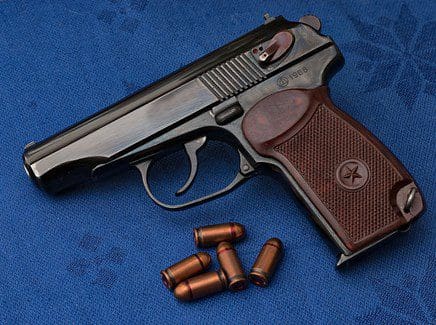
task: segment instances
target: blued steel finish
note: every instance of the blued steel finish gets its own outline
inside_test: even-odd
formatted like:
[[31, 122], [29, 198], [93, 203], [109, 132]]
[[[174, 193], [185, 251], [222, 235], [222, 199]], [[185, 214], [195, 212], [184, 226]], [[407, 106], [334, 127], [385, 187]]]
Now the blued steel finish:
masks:
[[175, 286], [181, 282], [194, 276], [207, 270], [211, 263], [211, 258], [209, 254], [204, 252], [199, 252], [188, 257], [161, 271], [161, 276], [163, 284], [169, 289], [174, 289]]
[[[26, 171], [35, 182], [47, 191], [55, 193], [80, 183], [91, 180], [95, 177], [99, 168], [109, 164], [113, 168], [120, 169], [128, 167], [139, 158], [143, 159], [162, 148], [165, 138], [160, 138], [159, 148], [144, 151], [138, 156], [134, 155], [134, 151], [143, 144], [157, 138], [168, 129], [174, 128], [185, 120], [191, 118], [217, 103], [217, 99], [197, 77], [218, 65], [249, 50], [256, 45], [273, 37], [276, 32], [285, 29], [295, 27], [297, 23], [289, 22], [278, 16], [275, 20], [254, 30], [232, 42], [175, 72], [79, 123], [41, 142], [32, 145], [25, 149], [23, 157]], [[122, 157], [122, 161], [117, 161]]]
[[259, 286], [264, 287], [268, 286], [271, 278], [276, 268], [277, 264], [280, 260], [283, 254], [283, 245], [280, 239], [276, 238], [271, 238], [264, 244], [250, 272], [249, 277], [250, 281], [254, 284]]
[[[299, 22], [290, 22], [281, 17], [274, 18], [265, 14], [265, 24], [232, 42], [99, 113], [39, 143], [31, 143], [26, 147], [23, 155], [25, 170], [38, 185], [48, 191], [55, 193], [84, 182], [94, 180], [111, 173], [135, 166], [141, 173], [146, 191], [155, 202], [165, 208], [175, 210], [193, 206], [226, 194], [260, 171], [276, 171], [284, 178], [307, 207], [316, 222], [334, 242], [342, 253], [338, 265], [354, 257], [406, 227], [424, 211], [425, 204], [421, 191], [401, 163], [372, 135], [361, 125], [335, 107], [329, 98], [326, 83], [343, 64], [342, 56], [333, 39], [320, 33], [321, 23], [316, 16], [303, 16]], [[184, 146], [191, 163], [191, 172], [186, 184], [177, 192], [177, 196], [187, 191], [197, 173], [196, 152], [206, 143], [206, 138], [226, 141], [236, 148], [240, 157], [239, 169], [232, 182], [219, 191], [182, 204], [166, 204], [154, 196], [147, 181], [149, 168], [159, 157], [167, 152]]]
[[209, 272], [196, 276], [185, 281], [181, 283], [175, 288], [174, 292], [174, 296], [178, 299], [184, 301], [190, 301], [204, 297], [223, 291], [227, 288], [227, 280], [222, 270], [214, 272]]
[[240, 291], [246, 289], [248, 283], [247, 278], [245, 274], [240, 260], [235, 249], [230, 243], [226, 242], [222, 242], [217, 246], [216, 251], [217, 257], [221, 266], [221, 267], [225, 274], [228, 282], [229, 289], [233, 291]]
[[239, 240], [245, 237], [245, 227], [238, 223], [231, 222], [229, 223], [219, 224], [200, 227], [198, 228], [194, 228], [194, 240], [197, 247], [210, 247], [215, 246], [221, 242], [234, 242]]

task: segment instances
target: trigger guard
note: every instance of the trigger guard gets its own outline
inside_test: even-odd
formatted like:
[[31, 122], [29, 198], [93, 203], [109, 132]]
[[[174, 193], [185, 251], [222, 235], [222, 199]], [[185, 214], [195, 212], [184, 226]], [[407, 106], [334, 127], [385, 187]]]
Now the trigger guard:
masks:
[[180, 204], [168, 204], [163, 202], [156, 198], [152, 192], [148, 183], [148, 171], [153, 161], [149, 160], [138, 164], [135, 167], [140, 171], [145, 189], [150, 198], [158, 205], [168, 210], [180, 210], [195, 206], [209, 201], [216, 198], [220, 197], [226, 194], [236, 188], [248, 179], [250, 175], [247, 169], [242, 166], [248, 167], [250, 171], [255, 171], [251, 165], [247, 165], [248, 163], [242, 153], [238, 151], [239, 152], [241, 161], [240, 166], [243, 171], [239, 170], [235, 177], [230, 184], [229, 184], [224, 188], [209, 195], [204, 196], [200, 198], [193, 200]]

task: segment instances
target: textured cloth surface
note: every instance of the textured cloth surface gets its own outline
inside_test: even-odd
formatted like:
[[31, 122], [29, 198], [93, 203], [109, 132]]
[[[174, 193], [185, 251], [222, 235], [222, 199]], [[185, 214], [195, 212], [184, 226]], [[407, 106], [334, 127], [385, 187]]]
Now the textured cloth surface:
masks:
[[[251, 323], [414, 323], [434, 323], [436, 318], [435, 291], [435, 174], [436, 10], [434, 1], [278, 1], [167, 1], [115, 0], [99, 1], [1, 0], [0, 5], [0, 81], [1, 117], [0, 238], [0, 323], [7, 323]], [[294, 20], [307, 13], [314, 13], [322, 19], [324, 33], [333, 37], [345, 56], [346, 65], [330, 82], [331, 94], [335, 104], [361, 122], [394, 152], [420, 185], [427, 202], [427, 212], [406, 232], [341, 270], [334, 269], [337, 251], [308, 217], [307, 213], [288, 188], [265, 176], [254, 178], [231, 194], [210, 203], [183, 212], [168, 212], [155, 205], [146, 195], [137, 171], [133, 170], [55, 197], [43, 193], [28, 180], [22, 168], [21, 155], [23, 146], [32, 140], [38, 141], [89, 115], [260, 25], [264, 11]], [[246, 225], [248, 237], [236, 247], [244, 265], [248, 270], [264, 241], [273, 236], [283, 239], [286, 253], [269, 288], [263, 289], [252, 286], [240, 293], [227, 292], [193, 303], [179, 303], [162, 285], [158, 271], [195, 251], [192, 227], [232, 220]], [[200, 155], [200, 172], [191, 195], [211, 192], [231, 179], [239, 161], [233, 150], [225, 145], [211, 142]], [[187, 158], [179, 153], [166, 158], [152, 172], [152, 185], [160, 198], [170, 198], [188, 174]], [[212, 249], [213, 267], [218, 268]]]

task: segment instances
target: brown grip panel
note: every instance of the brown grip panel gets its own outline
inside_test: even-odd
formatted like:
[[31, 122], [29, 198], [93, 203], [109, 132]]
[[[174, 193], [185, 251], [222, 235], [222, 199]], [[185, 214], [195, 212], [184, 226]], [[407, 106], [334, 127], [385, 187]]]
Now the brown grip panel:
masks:
[[[309, 90], [290, 89], [282, 91], [266, 97], [249, 110], [244, 118], [242, 127], [246, 138], [259, 154], [276, 159], [283, 164], [300, 188], [350, 252], [355, 252], [372, 244], [396, 230], [400, 229], [421, 213], [424, 208], [423, 200], [418, 188], [405, 168], [379, 140], [355, 120], [334, 106], [329, 97], [327, 86]], [[405, 202], [415, 193], [409, 205]]]

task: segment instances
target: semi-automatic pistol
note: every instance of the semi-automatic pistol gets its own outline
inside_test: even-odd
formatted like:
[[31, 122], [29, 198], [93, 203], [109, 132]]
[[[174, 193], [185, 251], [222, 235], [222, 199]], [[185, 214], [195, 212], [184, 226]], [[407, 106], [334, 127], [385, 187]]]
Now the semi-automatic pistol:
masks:
[[[165, 208], [177, 210], [199, 204], [228, 193], [250, 177], [264, 171], [278, 173], [283, 177], [309, 210], [312, 217], [342, 252], [338, 265], [354, 257], [397, 232], [408, 229], [409, 224], [424, 211], [424, 201], [418, 186], [405, 168], [383, 144], [363, 126], [334, 105], [329, 97], [328, 80], [343, 64], [343, 58], [333, 39], [320, 33], [321, 24], [318, 18], [310, 15], [300, 18], [299, 22], [290, 22], [280, 16], [275, 18], [265, 14], [265, 24], [81, 122], [43, 141], [26, 146], [23, 157], [26, 171], [41, 188], [53, 193], [131, 167], [139, 168], [146, 191], [155, 202]], [[181, 204], [169, 204], [162, 202], [152, 194], [148, 181], [148, 169], [159, 157], [178, 147], [185, 149], [191, 164], [190, 174], [185, 184], [176, 194], [183, 194], [190, 187], [197, 171], [197, 151], [206, 144], [207, 138], [223, 141], [235, 147], [241, 157], [238, 171], [233, 181], [221, 190], [201, 198]]]

